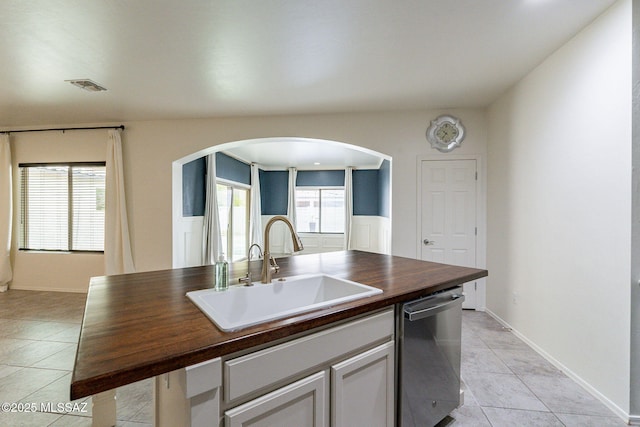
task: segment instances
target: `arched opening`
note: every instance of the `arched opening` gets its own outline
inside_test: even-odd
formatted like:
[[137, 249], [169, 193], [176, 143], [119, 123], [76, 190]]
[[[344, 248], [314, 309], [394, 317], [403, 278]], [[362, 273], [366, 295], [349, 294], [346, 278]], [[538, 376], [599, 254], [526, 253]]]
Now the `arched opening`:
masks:
[[[230, 209], [231, 214], [225, 213], [225, 218], [239, 218], [236, 222], [240, 224], [244, 219], [243, 208], [248, 216], [247, 202], [250, 189], [250, 164], [256, 164], [260, 170], [261, 217], [263, 226], [274, 215], [286, 215], [286, 194], [288, 190], [288, 168], [297, 168], [296, 193], [302, 198], [296, 204], [296, 211], [300, 212], [297, 229], [305, 245], [304, 253], [318, 253], [345, 249], [343, 233], [331, 226], [331, 214], [345, 208], [332, 203], [331, 194], [338, 194], [343, 187], [345, 167], [353, 167], [353, 215], [351, 225], [350, 248], [381, 253], [391, 253], [391, 157], [366, 148], [335, 141], [304, 138], [283, 137], [279, 138], [262, 138], [230, 142], [210, 147], [184, 157], [173, 162], [172, 192], [173, 228], [173, 268], [201, 265], [206, 164], [205, 156], [215, 153], [218, 189], [240, 195], [221, 209]], [[285, 225], [277, 222], [270, 233], [271, 252], [277, 256], [285, 254]], [[227, 227], [226, 238], [238, 241], [243, 227], [232, 227], [223, 219], [223, 228]], [[230, 250], [231, 261], [238, 261], [247, 256], [242, 253], [246, 246], [238, 245], [239, 250]]]

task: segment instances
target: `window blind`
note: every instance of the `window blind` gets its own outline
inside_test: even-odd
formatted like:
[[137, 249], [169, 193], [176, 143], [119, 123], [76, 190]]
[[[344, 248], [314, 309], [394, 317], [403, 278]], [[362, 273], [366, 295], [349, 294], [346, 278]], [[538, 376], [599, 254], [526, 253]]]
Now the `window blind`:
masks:
[[99, 164], [55, 164], [19, 165], [21, 182], [20, 183], [21, 198], [20, 231], [19, 241], [20, 249], [33, 250], [74, 251], [104, 251], [105, 169], [104, 163]]

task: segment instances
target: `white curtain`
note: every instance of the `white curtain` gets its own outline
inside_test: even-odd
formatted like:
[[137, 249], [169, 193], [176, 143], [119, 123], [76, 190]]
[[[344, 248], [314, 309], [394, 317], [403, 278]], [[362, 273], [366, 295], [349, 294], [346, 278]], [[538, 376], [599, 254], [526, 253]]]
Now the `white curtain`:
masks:
[[108, 131], [106, 165], [106, 193], [105, 216], [105, 274], [109, 275], [135, 272], [130, 243], [126, 204], [122, 154], [122, 143], [119, 129], [113, 129]]
[[203, 236], [203, 264], [215, 264], [219, 257], [224, 252], [221, 239], [220, 223], [217, 198], [215, 153], [208, 155], [206, 160], [207, 166], [207, 172]]
[[344, 193], [345, 197], [345, 221], [344, 244], [344, 248], [347, 250], [352, 249], [351, 234], [353, 211], [353, 193], [352, 180], [353, 168], [348, 166], [345, 170], [345, 181], [344, 185], [345, 191]]
[[[261, 206], [260, 184], [259, 175], [259, 167], [255, 164], [251, 164], [251, 180], [250, 213], [250, 245], [256, 244], [263, 248], [263, 236], [261, 216], [262, 215]], [[259, 252], [255, 247], [252, 251], [257, 256]]]
[[[297, 171], [294, 167], [289, 168], [288, 183], [288, 197], [287, 216], [293, 225], [294, 226], [294, 230], [297, 229], [296, 222], [296, 199], [295, 195]], [[286, 226], [283, 226], [284, 240], [284, 254], [293, 254], [294, 252], [292, 238], [289, 230]]]
[[12, 223], [12, 167], [11, 152], [9, 138], [9, 134], [5, 133], [0, 135], [0, 292], [4, 292], [8, 289], [8, 285], [12, 278], [12, 274], [10, 258]]

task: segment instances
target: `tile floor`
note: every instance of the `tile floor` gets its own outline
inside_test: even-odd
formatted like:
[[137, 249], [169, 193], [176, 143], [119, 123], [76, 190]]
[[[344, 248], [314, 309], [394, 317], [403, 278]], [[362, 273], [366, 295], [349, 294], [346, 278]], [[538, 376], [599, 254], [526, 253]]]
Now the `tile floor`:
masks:
[[[20, 404], [34, 405], [38, 411], [29, 413], [0, 412], [0, 426], [28, 426], [41, 427], [45, 426], [80, 427], [91, 426], [91, 398], [81, 399], [68, 407], [72, 412], [65, 412], [67, 407], [57, 408], [57, 403], [69, 403], [69, 387], [86, 296], [85, 294], [11, 290], [0, 294], [0, 403], [5, 402]], [[147, 380], [117, 389], [117, 418], [119, 427], [148, 427], [152, 425], [153, 412], [151, 380]]]
[[464, 310], [463, 316], [461, 377], [465, 391], [464, 404], [438, 425], [438, 427], [490, 426], [497, 427], [531, 426], [550, 427], [554, 426], [587, 427], [626, 426], [624, 422], [605, 406], [528, 346], [486, 313]]
[[[535, 352], [486, 313], [463, 311], [462, 363], [461, 373], [465, 390], [465, 404], [440, 423], [438, 427], [491, 426], [497, 427], [532, 426], [604, 427], [626, 425], [607, 408]], [[0, 294], [0, 402], [27, 403], [31, 404], [68, 402], [69, 385], [85, 300], [84, 294], [11, 290]], [[150, 379], [117, 389], [117, 425], [123, 427], [144, 427], [152, 425], [152, 384]], [[33, 413], [14, 413], [0, 412], [0, 426], [49, 426], [82, 427], [91, 425], [91, 402], [88, 398], [79, 400], [76, 410], [70, 413], [60, 413], [53, 410]]]

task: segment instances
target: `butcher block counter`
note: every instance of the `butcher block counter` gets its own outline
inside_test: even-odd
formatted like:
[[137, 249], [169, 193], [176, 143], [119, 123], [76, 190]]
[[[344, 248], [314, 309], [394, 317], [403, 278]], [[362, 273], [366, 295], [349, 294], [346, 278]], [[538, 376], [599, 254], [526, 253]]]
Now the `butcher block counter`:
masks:
[[[257, 346], [407, 301], [487, 276], [486, 270], [440, 264], [393, 256], [356, 251], [344, 251], [319, 254], [301, 255], [278, 259], [280, 271], [274, 278], [313, 273], [324, 273], [382, 289], [381, 294], [294, 316], [265, 323], [234, 332], [222, 332], [185, 296], [186, 292], [213, 287], [214, 277], [213, 266], [186, 268], [93, 278], [90, 283], [71, 384], [71, 399], [81, 398]], [[247, 262], [230, 265], [230, 283], [235, 284], [247, 271]], [[251, 261], [250, 266], [253, 277], [260, 278], [261, 261]]]

